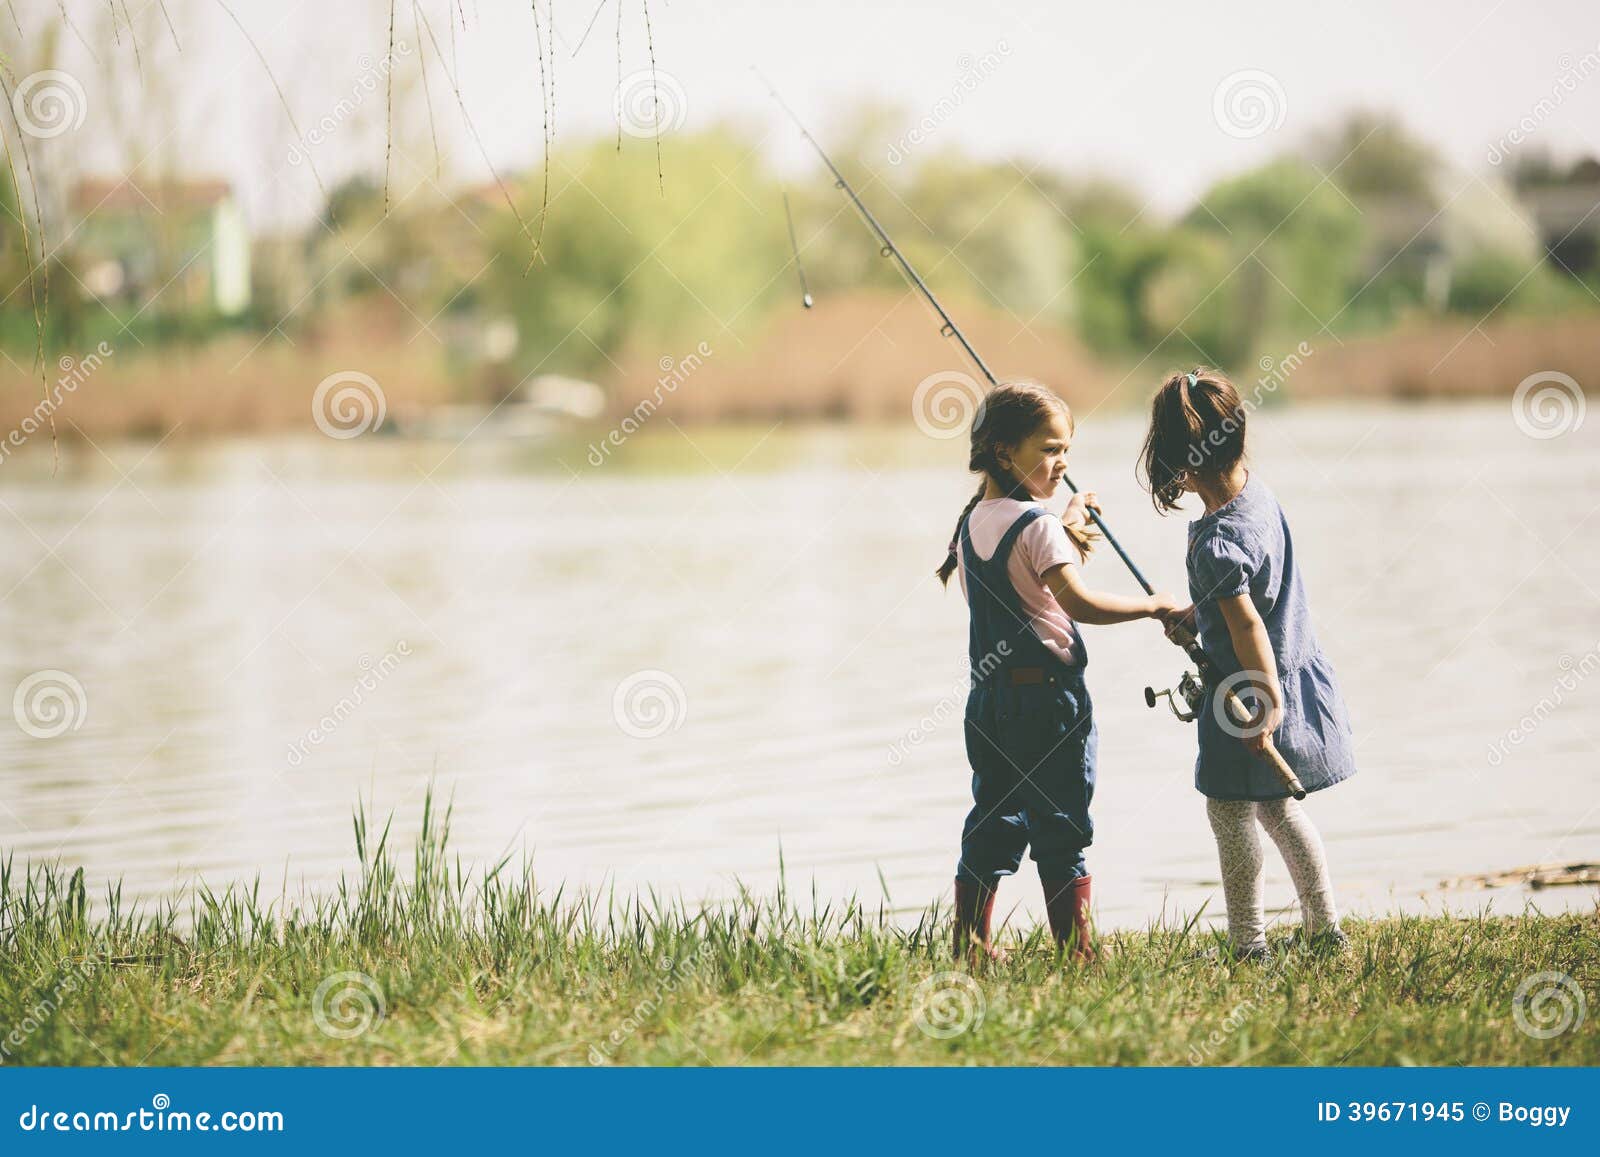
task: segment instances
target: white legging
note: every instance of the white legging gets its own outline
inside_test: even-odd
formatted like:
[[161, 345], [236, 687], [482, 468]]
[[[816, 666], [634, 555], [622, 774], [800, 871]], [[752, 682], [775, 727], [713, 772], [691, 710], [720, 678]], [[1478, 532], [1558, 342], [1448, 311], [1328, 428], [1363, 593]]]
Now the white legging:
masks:
[[1280, 852], [1296, 888], [1306, 935], [1337, 926], [1338, 920], [1323, 845], [1318, 832], [1299, 803], [1292, 799], [1258, 802], [1207, 799], [1207, 814], [1217, 841], [1229, 927], [1229, 938], [1236, 952], [1265, 946], [1264, 889], [1264, 856], [1256, 824], [1264, 827]]

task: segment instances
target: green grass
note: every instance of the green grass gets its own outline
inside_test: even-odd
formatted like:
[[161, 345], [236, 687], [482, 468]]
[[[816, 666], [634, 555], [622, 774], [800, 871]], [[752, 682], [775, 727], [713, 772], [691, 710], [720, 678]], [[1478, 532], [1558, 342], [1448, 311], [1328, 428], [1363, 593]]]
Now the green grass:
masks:
[[[1535, 973], [1562, 972], [1593, 1001], [1600, 990], [1600, 914], [1453, 919], [1427, 916], [1347, 923], [1354, 951], [1333, 961], [1284, 952], [1272, 965], [1230, 965], [1198, 955], [1216, 941], [1195, 924], [1107, 936], [1103, 964], [1085, 971], [1061, 960], [1038, 929], [1011, 937], [1012, 962], [974, 974], [950, 963], [948, 913], [931, 909], [912, 924], [856, 902], [799, 906], [785, 893], [693, 910], [653, 898], [563, 897], [503, 863], [475, 877], [447, 855], [449, 816], [428, 803], [409, 873], [400, 874], [385, 830], [374, 840], [361, 811], [354, 817], [359, 869], [331, 894], [296, 905], [263, 900], [258, 887], [196, 892], [146, 913], [124, 905], [115, 886], [91, 905], [82, 873], [51, 865], [0, 869], [0, 1061], [13, 1064], [1171, 1064], [1594, 1064], [1600, 1061], [1600, 1010], [1545, 1040], [1519, 1030], [1513, 1013], [1518, 986]], [[1531, 1026], [1551, 1025], [1563, 1010], [1560, 992], [1528, 1005]]]

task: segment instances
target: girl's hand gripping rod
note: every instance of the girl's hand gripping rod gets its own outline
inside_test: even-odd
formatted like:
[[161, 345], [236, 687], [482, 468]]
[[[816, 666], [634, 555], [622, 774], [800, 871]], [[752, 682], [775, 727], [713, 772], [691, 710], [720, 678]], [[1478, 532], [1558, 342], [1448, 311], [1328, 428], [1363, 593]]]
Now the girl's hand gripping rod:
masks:
[[[1154, 708], [1159, 697], [1166, 697], [1175, 715], [1182, 721], [1193, 721], [1207, 706], [1207, 700], [1221, 694], [1220, 708], [1225, 711], [1234, 727], [1249, 728], [1255, 715], [1232, 689], [1224, 691], [1215, 674], [1214, 666], [1199, 645], [1193, 633], [1180, 622], [1168, 627], [1168, 637], [1183, 649], [1201, 674], [1185, 671], [1177, 687], [1159, 692], [1148, 686], [1144, 690], [1147, 706]], [[1274, 769], [1285, 787], [1296, 800], [1303, 800], [1307, 793], [1293, 770], [1286, 762], [1268, 734], [1260, 754]], [[1188, 710], [1180, 710], [1174, 692], [1185, 700]]]

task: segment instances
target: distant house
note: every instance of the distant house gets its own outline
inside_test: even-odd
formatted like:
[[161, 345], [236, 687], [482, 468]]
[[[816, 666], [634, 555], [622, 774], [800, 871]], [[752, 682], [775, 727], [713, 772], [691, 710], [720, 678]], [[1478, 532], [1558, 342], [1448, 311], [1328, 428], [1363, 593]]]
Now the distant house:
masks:
[[1363, 276], [1373, 278], [1382, 273], [1397, 274], [1410, 273], [1420, 279], [1429, 306], [1444, 309], [1462, 262], [1477, 254], [1496, 253], [1528, 265], [1539, 257], [1541, 239], [1533, 208], [1510, 187], [1480, 180], [1464, 186], [1439, 206], [1417, 197], [1401, 195], [1368, 196], [1360, 203], [1367, 234]]
[[1572, 275], [1582, 276], [1600, 272], [1600, 176], [1590, 170], [1587, 181], [1573, 181], [1567, 184], [1523, 189], [1521, 196], [1536, 222], [1544, 248]]
[[86, 289], [98, 299], [128, 302], [140, 309], [159, 301], [165, 310], [190, 314], [238, 315], [251, 303], [251, 245], [242, 214], [228, 181], [212, 179], [136, 182], [130, 178], [89, 178], [76, 183], [68, 198], [68, 246]]

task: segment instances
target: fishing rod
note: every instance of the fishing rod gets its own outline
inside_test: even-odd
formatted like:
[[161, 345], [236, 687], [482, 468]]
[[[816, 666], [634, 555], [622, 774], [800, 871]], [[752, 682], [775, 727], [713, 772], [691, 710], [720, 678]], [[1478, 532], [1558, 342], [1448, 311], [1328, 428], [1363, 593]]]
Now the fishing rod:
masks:
[[[992, 388], [1000, 385], [998, 379], [836, 165], [772, 84], [756, 70], [769, 92], [833, 176], [836, 188], [841, 189], [880, 245], [880, 255], [892, 258], [911, 285], [919, 292], [939, 317], [941, 336], [954, 338]], [[1186, 723], [1196, 719], [1207, 695], [1206, 684], [1221, 692], [1223, 708], [1236, 728], [1248, 728], [1258, 714], [1248, 709], [1239, 696], [1218, 677], [1215, 668], [1192, 633], [1181, 625], [1170, 630], [1168, 637], [1185, 652], [1200, 674], [1185, 671], [1176, 687], [1158, 693], [1148, 685], [1145, 690], [1146, 705], [1153, 708], [1160, 697], [1166, 696], [1175, 716]], [[1085, 506], [1091, 520], [1147, 595], [1154, 595], [1156, 591], [1095, 508]], [[1295, 799], [1305, 799], [1305, 790], [1268, 735], [1262, 755], [1271, 764]], [[788, 229], [798, 269], [801, 264], [791, 216]], [[802, 271], [800, 275], [806, 308], [813, 306]], [[1062, 478], [1074, 495], [1080, 492], [1069, 475]], [[1189, 711], [1178, 708], [1177, 696], [1183, 697]], [[785, 212], [789, 215], [788, 199], [785, 193]]]
[[[837, 187], [844, 192], [863, 221], [879, 241], [881, 255], [893, 258], [906, 278], [936, 312], [941, 322], [940, 335], [954, 338], [992, 388], [1000, 382], [936, 297], [821, 146], [770, 83], [766, 82], [772, 97], [787, 114], [833, 176]], [[1155, 594], [1153, 587], [1095, 509], [1086, 506], [1089, 517], [1147, 595]], [[1065, 483], [1075, 495], [1080, 492], [1069, 476], [1064, 476]]]

